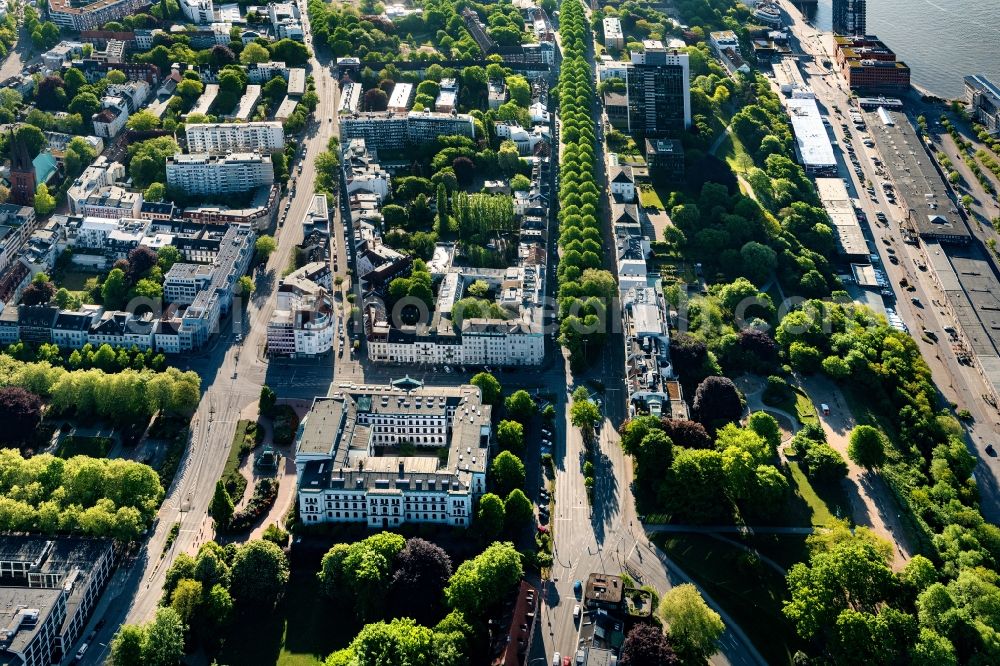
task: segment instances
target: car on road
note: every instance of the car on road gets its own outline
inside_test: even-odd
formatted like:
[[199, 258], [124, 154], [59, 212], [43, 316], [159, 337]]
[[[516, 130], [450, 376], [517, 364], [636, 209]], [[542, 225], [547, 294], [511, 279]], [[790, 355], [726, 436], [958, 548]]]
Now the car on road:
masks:
[[585, 661], [585, 653], [583, 649], [578, 649], [576, 656], [576, 662], [577, 666], [582, 666]]
[[562, 662], [562, 666], [572, 666], [571, 661], [571, 657], [567, 655], [568, 656], [564, 656]]
[[898, 265], [899, 261], [898, 257], [894, 255], [890, 255], [889, 258], [890, 263], [894, 265]]
[[911, 297], [911, 300], [910, 298], [912, 304], [918, 307], [922, 307], [920, 300], [918, 297]]
[[582, 595], [583, 588], [581, 580], [574, 580], [574, 593], [578, 596]]
[[988, 444], [985, 449], [986, 453], [992, 457], [996, 457], [996, 451], [993, 445], [992, 444]]
[[75, 656], [75, 661], [80, 662], [78, 661], [82, 660], [87, 651], [89, 647], [89, 643], [84, 643], [78, 650]]
[[932, 331], [926, 328], [922, 330], [924, 336], [933, 341], [936, 342], [938, 339], [937, 335]]
[[581, 612], [581, 608], [580, 604], [575, 604], [573, 611], [573, 615], [574, 619], [579, 619], [580, 617]]
[[562, 662], [560, 653], [558, 652], [554, 652], [552, 660], [552, 666], [561, 666]]

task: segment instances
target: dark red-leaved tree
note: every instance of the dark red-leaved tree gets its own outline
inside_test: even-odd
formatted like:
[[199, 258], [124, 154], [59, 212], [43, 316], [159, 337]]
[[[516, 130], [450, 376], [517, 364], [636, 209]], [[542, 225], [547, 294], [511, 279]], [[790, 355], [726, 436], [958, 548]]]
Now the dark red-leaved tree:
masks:
[[40, 397], [20, 387], [5, 387], [0, 389], [0, 438], [0, 442], [6, 445], [19, 445], [31, 439], [41, 419], [43, 403]]
[[621, 648], [621, 654], [618, 662], [620, 666], [673, 666], [681, 662], [673, 650], [668, 639], [660, 629], [648, 623], [639, 623], [628, 634]]
[[729, 422], [735, 422], [742, 416], [743, 408], [738, 390], [733, 382], [729, 378], [718, 376], [710, 376], [703, 380], [696, 390], [692, 411], [694, 418], [703, 425], [711, 434], [717, 428]]
[[694, 421], [683, 419], [665, 419], [660, 420], [664, 430], [674, 445], [686, 448], [697, 448], [702, 449], [713, 448], [713, 441], [702, 424]]
[[21, 298], [21, 303], [28, 306], [48, 303], [52, 298], [57, 290], [51, 282], [32, 282], [23, 290]]
[[739, 347], [746, 356], [752, 358], [757, 365], [770, 365], [776, 362], [778, 347], [773, 338], [765, 332], [754, 329], [745, 329], [740, 332], [738, 336]]
[[210, 55], [210, 62], [219, 67], [230, 64], [235, 64], [237, 61], [235, 54], [228, 46], [222, 45], [217, 45], [212, 48]]
[[407, 540], [406, 545], [395, 557], [394, 570], [391, 590], [395, 615], [412, 618], [422, 624], [430, 624], [440, 617], [443, 606], [443, 591], [452, 573], [452, 567], [450, 557], [442, 548], [423, 539], [414, 537]]
[[388, 97], [384, 90], [378, 89], [373, 89], [366, 92], [364, 97], [365, 109], [369, 111], [385, 111], [388, 106]]
[[466, 187], [471, 185], [475, 169], [475, 164], [470, 158], [462, 156], [454, 159], [452, 165], [459, 185]]
[[128, 258], [129, 269], [126, 273], [129, 282], [134, 284], [150, 269], [157, 264], [158, 258], [157, 253], [146, 246], [139, 246], [129, 251]]

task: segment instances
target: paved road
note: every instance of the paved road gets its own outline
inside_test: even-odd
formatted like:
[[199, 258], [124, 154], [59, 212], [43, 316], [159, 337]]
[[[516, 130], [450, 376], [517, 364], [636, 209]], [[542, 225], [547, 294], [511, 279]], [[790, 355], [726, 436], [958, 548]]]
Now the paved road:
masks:
[[[208, 349], [190, 358], [190, 367], [202, 376], [203, 398], [191, 421], [192, 437], [188, 452], [159, 512], [152, 537], [134, 564], [120, 567], [92, 617], [90, 626], [103, 617], [108, 621], [82, 663], [97, 664], [105, 660], [108, 642], [123, 622], [138, 623], [152, 618], [160, 597], [165, 572], [178, 552], [195, 552], [199, 544], [213, 537], [207, 511], [216, 483], [223, 469], [240, 411], [256, 400], [263, 382], [302, 372], [295, 385], [297, 393], [310, 396], [325, 393], [333, 373], [329, 363], [274, 363], [269, 367], [262, 354], [266, 337], [266, 325], [275, 307], [274, 289], [296, 246], [302, 239], [301, 222], [311, 203], [315, 178], [314, 160], [338, 129], [336, 118], [336, 83], [329, 70], [312, 57], [309, 64], [321, 100], [302, 141], [305, 148], [302, 174], [297, 176], [297, 184], [286, 221], [277, 234], [278, 247], [257, 279], [258, 290], [247, 307], [244, 322], [238, 313], [220, 324], [221, 330]], [[162, 558], [168, 533], [173, 524], [180, 523], [180, 533]], [[287, 397], [292, 387], [282, 384], [281, 397]], [[245, 336], [242, 344], [235, 343], [238, 330]], [[335, 225], [340, 217], [334, 212]]]
[[[858, 199], [871, 224], [865, 235], [873, 240], [890, 284], [900, 298], [895, 303], [895, 309], [917, 339], [944, 402], [969, 410], [974, 419], [966, 426], [968, 446], [979, 462], [975, 472], [981, 496], [981, 510], [985, 518], [995, 524], [1000, 524], [1000, 460], [987, 454], [986, 446], [997, 441], [1000, 434], [1000, 413], [981, 398], [989, 392], [982, 377], [975, 369], [959, 363], [943, 332], [944, 326], [957, 326], [943, 308], [935, 304], [945, 302], [945, 297], [929, 271], [915, 270], [914, 259], [923, 259], [920, 248], [904, 244], [899, 227], [907, 213], [899, 204], [893, 205], [884, 199], [872, 159], [877, 156], [877, 150], [866, 148], [859, 141], [856, 146], [865, 180], [875, 184], [877, 202], [872, 202], [864, 190], [865, 185], [842, 158], [840, 174], [847, 182], [852, 196]], [[822, 107], [830, 112], [832, 130], [840, 145], [844, 146], [844, 133], [839, 126], [851, 105], [846, 84], [840, 74], [823, 68], [815, 60], [829, 57], [829, 33], [820, 33], [804, 21], [799, 11], [787, 0], [781, 0], [781, 5], [791, 20], [791, 30], [801, 50], [815, 57], [812, 61], [801, 58], [800, 65], [807, 83], [813, 88]], [[922, 103], [915, 94], [906, 99], [907, 108], [912, 115], [926, 114], [933, 135], [941, 133], [934, 123], [940, 113]], [[920, 340], [920, 332], [925, 327], [936, 332], [940, 341], [936, 343]], [[912, 292], [902, 291], [897, 284], [904, 277], [917, 288]], [[891, 221], [887, 226], [876, 223], [875, 213], [879, 211], [885, 212]], [[899, 266], [888, 261], [890, 246], [900, 258]], [[973, 224], [973, 233], [982, 238], [985, 230]], [[914, 296], [921, 305], [910, 302]]]
[[[555, 407], [557, 413], [565, 416], [555, 424], [556, 493], [552, 524], [555, 540], [554, 562], [551, 573], [552, 579], [543, 592], [542, 635], [547, 657], [558, 651], [564, 655], [573, 655], [580, 646], [580, 625], [573, 618], [572, 611], [578, 601], [573, 590], [575, 580], [585, 581], [591, 572], [619, 573], [627, 567], [641, 582], [651, 584], [663, 593], [676, 584], [691, 581], [649, 541], [636, 514], [632, 488], [632, 463], [623, 452], [616, 429], [626, 416], [624, 385], [625, 352], [620, 309], [612, 306], [609, 310], [613, 334], [608, 336], [604, 352], [595, 366], [575, 378], [566, 360], [561, 367], [563, 375]], [[606, 389], [601, 401], [605, 419], [600, 428], [595, 464], [593, 504], [588, 503], [582, 471], [585, 449], [580, 431], [572, 426], [569, 419], [569, 404], [572, 390], [592, 379], [600, 381]], [[719, 611], [726, 625], [726, 631], [712, 660], [715, 664], [764, 664], [764, 660], [732, 619], [706, 594], [707, 602]], [[601, 183], [603, 211], [611, 210], [607, 194], [604, 142], [597, 142], [595, 183]], [[600, 127], [601, 109], [596, 102], [591, 114], [596, 127]], [[606, 268], [615, 274], [614, 257], [609, 251], [605, 256]], [[587, 55], [591, 70], [595, 70], [593, 48], [589, 43]], [[605, 237], [610, 237], [610, 215], [604, 215]]]

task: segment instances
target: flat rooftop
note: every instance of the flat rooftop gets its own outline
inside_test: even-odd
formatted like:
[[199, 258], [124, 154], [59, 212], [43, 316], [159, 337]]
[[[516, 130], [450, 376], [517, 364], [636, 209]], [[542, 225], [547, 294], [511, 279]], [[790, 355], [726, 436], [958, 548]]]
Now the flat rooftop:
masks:
[[797, 152], [804, 167], [818, 169], [836, 167], [837, 163], [826, 127], [823, 123], [818, 106], [814, 99], [802, 98], [794, 98], [784, 101], [790, 118], [797, 145]]
[[[934, 164], [908, 118], [905, 114], [881, 108], [875, 111], [864, 111], [865, 120], [882, 159], [890, 173], [898, 194], [908, 211], [908, 220], [915, 232], [926, 238], [951, 242], [964, 243], [970, 241], [970, 231], [951, 198], [943, 177]], [[885, 122], [884, 118], [890, 119], [892, 124]]]
[[816, 178], [815, 181], [819, 197], [831, 221], [838, 249], [841, 254], [848, 256], [865, 256], [869, 254], [868, 246], [866, 241], [844, 181], [839, 178]]

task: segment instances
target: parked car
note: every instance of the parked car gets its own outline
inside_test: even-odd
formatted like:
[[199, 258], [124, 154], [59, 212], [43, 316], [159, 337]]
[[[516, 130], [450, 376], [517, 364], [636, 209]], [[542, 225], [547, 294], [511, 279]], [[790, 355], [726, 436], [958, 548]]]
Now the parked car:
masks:
[[573, 611], [573, 615], [574, 619], [579, 619], [580, 617], [581, 612], [581, 608], [580, 604], [575, 604]]
[[562, 662], [561, 656], [558, 651], [553, 653], [552, 666], [561, 666]]

